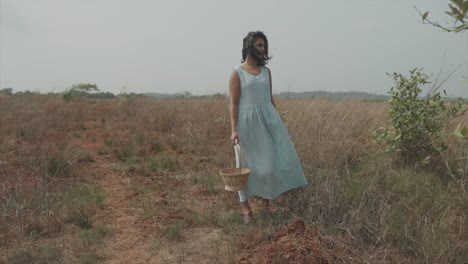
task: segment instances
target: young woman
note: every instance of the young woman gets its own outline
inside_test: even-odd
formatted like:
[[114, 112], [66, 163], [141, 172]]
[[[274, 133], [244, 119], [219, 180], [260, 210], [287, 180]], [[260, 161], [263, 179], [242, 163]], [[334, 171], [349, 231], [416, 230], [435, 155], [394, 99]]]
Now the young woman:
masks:
[[251, 195], [261, 196], [264, 209], [268, 212], [269, 201], [277, 198], [283, 193], [291, 189], [302, 186], [307, 184], [303, 171], [294, 146], [284, 125], [276, 110], [272, 94], [271, 70], [265, 66], [270, 58], [268, 54], [268, 39], [260, 30], [255, 32], [249, 32], [243, 40], [242, 59], [241, 64], [234, 67], [229, 80], [230, 102], [231, 139], [234, 144], [238, 143], [241, 148], [243, 166], [251, 170], [246, 189], [239, 192], [239, 196], [243, 213], [243, 223], [251, 222], [253, 215], [248, 200]]

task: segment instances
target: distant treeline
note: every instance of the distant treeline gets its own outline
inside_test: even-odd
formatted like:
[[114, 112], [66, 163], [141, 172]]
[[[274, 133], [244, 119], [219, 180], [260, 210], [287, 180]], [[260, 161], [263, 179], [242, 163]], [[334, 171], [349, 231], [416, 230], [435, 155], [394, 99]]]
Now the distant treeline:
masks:
[[14, 96], [29, 95], [61, 95], [65, 98], [82, 97], [86, 98], [105, 99], [110, 99], [122, 97], [140, 97], [163, 98], [192, 98], [215, 97], [225, 97], [226, 95], [220, 93], [208, 95], [194, 95], [189, 92], [176, 93], [172, 94], [167, 93], [127, 93], [127, 92], [116, 94], [109, 92], [102, 92], [97, 89], [93, 90], [82, 89], [82, 86], [76, 89], [72, 88], [62, 92], [55, 92], [43, 93], [36, 91], [31, 91], [30, 90], [13, 92], [15, 91], [11, 88], [6, 88], [0, 89], [0, 95]]
[[363, 92], [337, 92], [315, 91], [309, 91], [307, 92], [282, 92], [275, 95], [276, 97], [281, 98], [317, 98], [340, 99], [348, 99], [361, 100], [384, 101], [390, 99], [390, 97], [385, 95], [379, 95]]
[[[45, 94], [54, 95], [64, 95], [76, 97], [80, 97], [102, 99], [108, 99], [119, 98], [123, 96], [128, 97], [145, 97], [165, 99], [168, 98], [195, 98], [218, 97], [229, 97], [225, 94], [219, 93], [207, 95], [194, 95], [188, 91], [170, 94], [171, 93], [126, 93], [114, 94], [110, 92], [105, 92], [99, 91], [95, 92], [91, 92], [79, 90], [67, 90], [69, 91], [57, 93], [51, 92]], [[309, 91], [307, 92], [282, 92], [273, 95], [277, 98], [286, 99], [317, 98], [323, 98], [335, 100], [342, 100], [349, 99], [353, 100], [376, 101], [387, 101], [392, 97], [385, 95], [380, 95], [363, 92], [337, 92], [315, 91]], [[44, 94], [44, 93], [29, 91], [23, 91], [13, 92], [13, 88], [4, 88], [0, 90], [0, 95], [23, 95]], [[454, 98], [447, 98], [448, 100], [452, 100]]]
[[[5, 89], [0, 89], [0, 94], [3, 95], [13, 96], [30, 95], [35, 95], [39, 94], [44, 95], [63, 95], [63, 92], [55, 93], [57, 92], [42, 93], [34, 91], [29, 91], [29, 90], [13, 92], [13, 88], [3, 88]], [[89, 93], [85, 92], [73, 91], [73, 95], [76, 96], [92, 98], [106, 98], [111, 99], [116, 97], [117, 96], [110, 92], [101, 92]]]

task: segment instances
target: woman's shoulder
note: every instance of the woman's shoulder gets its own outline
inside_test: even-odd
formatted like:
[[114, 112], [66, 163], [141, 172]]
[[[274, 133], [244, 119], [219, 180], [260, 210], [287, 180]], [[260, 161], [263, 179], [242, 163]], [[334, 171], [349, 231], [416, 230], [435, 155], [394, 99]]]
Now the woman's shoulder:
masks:
[[240, 79], [240, 77], [242, 73], [240, 66], [241, 65], [236, 65], [232, 67], [231, 76], [231, 78], [236, 78]]
[[236, 65], [232, 67], [232, 71], [233, 73], [235, 72], [239, 75], [243, 74], [242, 73], [242, 69], [240, 64], [239, 64], [237, 65]]

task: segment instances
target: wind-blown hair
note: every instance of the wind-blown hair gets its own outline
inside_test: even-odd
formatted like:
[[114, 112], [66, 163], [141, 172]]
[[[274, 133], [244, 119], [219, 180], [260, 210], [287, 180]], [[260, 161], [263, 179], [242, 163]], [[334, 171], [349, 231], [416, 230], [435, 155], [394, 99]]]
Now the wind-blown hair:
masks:
[[[246, 59], [247, 55], [249, 55], [253, 57], [257, 62], [258, 66], [265, 66], [268, 62], [268, 60], [272, 58], [268, 56], [268, 42], [267, 38], [263, 32], [259, 31], [253, 31], [248, 33], [246, 37], [243, 40], [242, 58], [241, 62], [243, 63]], [[265, 52], [264, 54], [261, 58], [255, 53], [254, 46], [255, 41], [258, 37], [264, 40], [265, 44]]]

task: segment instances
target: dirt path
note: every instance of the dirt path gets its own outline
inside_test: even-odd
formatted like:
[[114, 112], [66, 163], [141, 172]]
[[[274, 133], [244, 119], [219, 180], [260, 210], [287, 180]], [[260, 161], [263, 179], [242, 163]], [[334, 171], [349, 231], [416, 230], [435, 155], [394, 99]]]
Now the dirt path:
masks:
[[129, 187], [131, 180], [122, 173], [114, 171], [111, 166], [112, 162], [111, 157], [103, 155], [99, 155], [99, 150], [103, 145], [103, 139], [101, 133], [97, 128], [96, 120], [85, 123], [86, 131], [86, 137], [78, 138], [75, 144], [95, 158], [95, 162], [90, 165], [90, 173], [95, 176], [97, 183], [106, 191], [106, 206], [97, 216], [97, 221], [111, 227], [115, 230], [114, 236], [107, 241], [103, 251], [105, 255], [110, 258], [105, 263], [148, 263], [152, 257], [149, 250], [151, 238], [144, 234], [135, 223], [141, 213], [138, 209], [131, 206], [133, 192]]
[[112, 169], [112, 163], [117, 162], [112, 155], [99, 155], [99, 151], [103, 146], [103, 132], [99, 130], [97, 121], [90, 121], [85, 124], [86, 137], [76, 138], [74, 143], [95, 158], [95, 162], [90, 164], [90, 174], [95, 178], [97, 183], [106, 191], [106, 207], [96, 215], [96, 221], [114, 229], [114, 236], [104, 242], [102, 253], [105, 257], [102, 263], [214, 263], [227, 263], [225, 252], [227, 240], [224, 236], [222, 229], [205, 227], [193, 227], [189, 230], [185, 230], [183, 239], [179, 241], [169, 241], [155, 234], [158, 234], [137, 222], [142, 219], [143, 209], [135, 207], [135, 192], [131, 185], [133, 181], [130, 175]]

